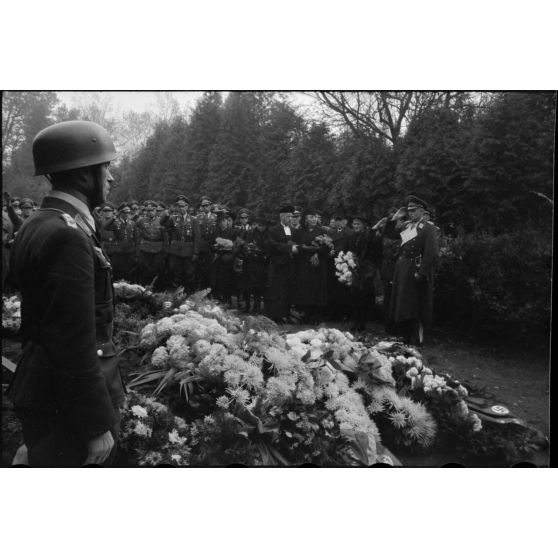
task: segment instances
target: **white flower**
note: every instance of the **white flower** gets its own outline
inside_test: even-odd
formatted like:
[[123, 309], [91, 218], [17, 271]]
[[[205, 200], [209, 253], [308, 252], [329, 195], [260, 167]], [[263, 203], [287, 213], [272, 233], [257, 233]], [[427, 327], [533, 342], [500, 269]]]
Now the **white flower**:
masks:
[[184, 445], [186, 438], [185, 437], [181, 437], [176, 429], [173, 429], [172, 431], [168, 433], [168, 439], [171, 444], [182, 445]]
[[144, 418], [148, 416], [148, 414], [147, 410], [143, 407], [139, 405], [135, 405], [130, 408], [133, 415], [139, 418]]
[[143, 423], [141, 422], [137, 422], [133, 431], [136, 434], [141, 437], [149, 438], [152, 434], [152, 429]]
[[223, 395], [217, 398], [216, 403], [217, 406], [223, 409], [228, 409], [229, 405], [230, 405], [230, 401], [228, 397]]
[[182, 458], [180, 455], [176, 454], [172, 454], [170, 459], [178, 464], [180, 464], [182, 460]]
[[472, 428], [474, 432], [479, 432], [482, 428], [482, 423], [477, 414], [475, 413], [471, 413], [472, 424]]
[[164, 336], [172, 332], [173, 324], [174, 324], [173, 320], [169, 317], [165, 317], [158, 321], [156, 325], [156, 333], [160, 336]]
[[157, 347], [152, 355], [151, 364], [156, 368], [165, 368], [168, 364], [169, 356], [166, 347]]
[[418, 375], [418, 371], [416, 367], [415, 368], [414, 366], [407, 370], [406, 375], [407, 378], [413, 378], [413, 377]]

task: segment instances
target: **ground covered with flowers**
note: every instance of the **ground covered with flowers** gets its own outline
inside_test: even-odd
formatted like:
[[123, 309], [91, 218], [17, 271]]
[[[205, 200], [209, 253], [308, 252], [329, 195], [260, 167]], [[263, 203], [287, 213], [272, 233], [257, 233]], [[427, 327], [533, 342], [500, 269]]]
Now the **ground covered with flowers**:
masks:
[[[390, 464], [439, 464], [430, 458], [436, 454], [445, 460], [470, 464], [511, 464], [528, 458], [536, 448], [528, 430], [484, 424], [465, 402], [476, 386], [447, 375], [448, 366], [437, 365], [435, 355], [423, 356], [413, 348], [369, 334], [355, 338], [340, 326], [305, 329], [302, 325], [280, 329], [267, 318], [241, 315], [212, 301], [206, 291], [187, 298], [183, 292], [153, 293], [124, 283], [117, 288], [115, 335], [123, 349], [121, 366], [130, 391], [122, 419], [121, 465], [223, 466], [232, 464], [259, 465], [300, 465], [306, 463], [327, 466]], [[11, 300], [8, 317], [12, 322], [17, 312], [17, 300]], [[19, 440], [13, 420], [9, 420], [11, 439]], [[10, 410], [3, 408], [3, 416], [11, 417]]]

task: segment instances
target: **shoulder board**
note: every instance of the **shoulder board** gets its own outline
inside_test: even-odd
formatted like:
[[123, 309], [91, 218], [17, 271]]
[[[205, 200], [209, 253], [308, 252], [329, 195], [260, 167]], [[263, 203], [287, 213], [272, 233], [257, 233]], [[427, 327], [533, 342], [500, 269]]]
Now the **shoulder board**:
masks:
[[66, 213], [61, 213], [61, 217], [66, 223], [69, 227], [76, 229], [78, 228], [77, 225], [76, 221], [70, 215]]
[[92, 232], [90, 228], [85, 222], [79, 213], [77, 213], [74, 222], [77, 226], [85, 232], [88, 236], [92, 236]]

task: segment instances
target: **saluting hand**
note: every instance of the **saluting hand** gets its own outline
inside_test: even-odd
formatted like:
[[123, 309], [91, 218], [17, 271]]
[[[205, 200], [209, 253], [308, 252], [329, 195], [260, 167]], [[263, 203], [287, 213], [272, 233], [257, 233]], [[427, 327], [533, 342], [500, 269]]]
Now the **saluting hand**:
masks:
[[111, 431], [106, 431], [106, 432], [88, 441], [87, 445], [88, 451], [88, 455], [84, 465], [93, 464], [103, 464], [109, 456], [115, 444]]

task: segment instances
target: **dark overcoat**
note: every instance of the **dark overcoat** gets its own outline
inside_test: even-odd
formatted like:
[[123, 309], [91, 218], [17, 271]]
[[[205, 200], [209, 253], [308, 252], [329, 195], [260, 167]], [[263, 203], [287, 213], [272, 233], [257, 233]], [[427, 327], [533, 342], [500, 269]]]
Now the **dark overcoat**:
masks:
[[286, 235], [283, 226], [279, 224], [270, 228], [267, 241], [269, 261], [268, 276], [265, 297], [265, 312], [271, 319], [280, 320], [289, 316], [295, 276], [292, 252], [292, 245], [295, 240], [297, 233], [291, 229], [291, 236]]
[[[312, 244], [315, 238], [326, 233], [322, 227], [317, 226], [311, 230], [305, 226], [297, 233], [297, 242], [299, 245], [299, 252], [295, 258], [296, 270], [296, 288], [293, 295], [293, 304], [301, 306], [325, 306], [327, 302], [327, 269], [329, 248], [326, 246], [316, 246]], [[314, 254], [318, 254], [318, 265], [311, 265], [311, 259]]]
[[[416, 227], [416, 236], [410, 240], [402, 243], [399, 252], [398, 258], [395, 264], [389, 314], [390, 319], [396, 322], [401, 322], [418, 320], [424, 323], [432, 322], [433, 295], [434, 289], [434, 272], [438, 257], [438, 241], [435, 227], [427, 222], [421, 220]], [[415, 272], [419, 273], [419, 279], [415, 279]]]
[[85, 441], [114, 428], [118, 420], [117, 408], [124, 400], [124, 391], [118, 368], [116, 349], [112, 338], [113, 316], [113, 290], [110, 264], [102, 248], [100, 239], [71, 204], [59, 199], [47, 196], [43, 201], [41, 209], [26, 220], [16, 237], [11, 254], [12, 277], [22, 296], [21, 312], [22, 316], [21, 332], [23, 344], [23, 353], [8, 393], [17, 408], [43, 413], [47, 416], [56, 416], [71, 428], [79, 440]]

